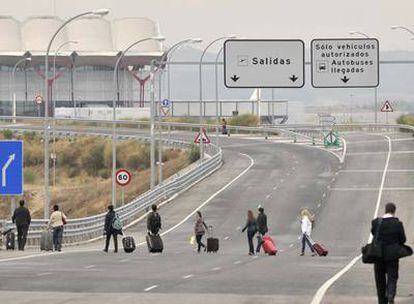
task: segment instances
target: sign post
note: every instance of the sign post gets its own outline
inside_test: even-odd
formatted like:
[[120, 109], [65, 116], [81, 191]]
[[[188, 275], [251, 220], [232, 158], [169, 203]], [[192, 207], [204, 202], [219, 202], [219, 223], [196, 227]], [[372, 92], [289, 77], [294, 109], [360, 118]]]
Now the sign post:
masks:
[[41, 114], [40, 112], [41, 106], [43, 103], [43, 98], [39, 93], [37, 96], [36, 94], [35, 101], [36, 106], [37, 108], [38, 116], [39, 118]]
[[227, 88], [300, 88], [304, 86], [305, 69], [304, 64], [304, 42], [301, 40], [270, 40], [248, 39], [230, 39], [225, 41], [224, 46], [224, 83]]
[[393, 112], [393, 109], [390, 102], [388, 101], [386, 101], [381, 108], [381, 112], [385, 112], [386, 116], [386, 124], [390, 123], [389, 122], [388, 118], [388, 114], [389, 112]]
[[364, 88], [377, 87], [379, 84], [379, 43], [377, 39], [373, 38], [368, 38], [364, 39], [314, 39], [311, 43], [311, 70], [312, 86], [316, 88]]
[[128, 185], [131, 181], [132, 176], [130, 172], [125, 169], [118, 169], [116, 173], [116, 182], [120, 187], [121, 185], [121, 204], [124, 205], [124, 187]]

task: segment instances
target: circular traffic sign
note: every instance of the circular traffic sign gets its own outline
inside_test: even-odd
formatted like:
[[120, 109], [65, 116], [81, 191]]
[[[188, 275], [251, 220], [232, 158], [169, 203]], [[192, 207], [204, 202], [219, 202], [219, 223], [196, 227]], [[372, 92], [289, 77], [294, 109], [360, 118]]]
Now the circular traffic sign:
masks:
[[116, 181], [119, 186], [125, 186], [129, 184], [131, 180], [131, 174], [125, 169], [119, 169], [116, 173]]
[[37, 105], [41, 105], [43, 102], [43, 97], [41, 95], [37, 95], [35, 98], [35, 102]]
[[164, 99], [162, 102], [162, 106], [167, 107], [169, 107], [170, 103], [170, 100], [168, 99]]

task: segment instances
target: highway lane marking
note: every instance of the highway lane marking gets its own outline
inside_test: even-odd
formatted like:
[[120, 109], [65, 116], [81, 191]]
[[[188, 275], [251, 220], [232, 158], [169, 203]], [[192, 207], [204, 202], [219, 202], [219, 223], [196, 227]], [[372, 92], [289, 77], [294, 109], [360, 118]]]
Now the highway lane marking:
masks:
[[37, 275], [37, 277], [48, 276], [46, 275], [51, 275], [54, 273], [48, 272], [44, 272], [46, 273], [41, 273]]
[[[328, 290], [332, 285], [352, 268], [361, 258], [363, 254], [360, 254], [352, 260], [342, 269], [332, 277], [325, 282], [317, 291], [312, 300], [311, 304], [320, 304], [324, 296]], [[374, 219], [378, 216], [380, 206], [384, 187], [386, 175], [388, 168], [392, 151], [392, 146], [391, 139], [389, 136], [383, 135], [388, 141], [388, 149], [389, 149], [385, 165], [382, 176], [381, 183], [379, 188], [377, 200], [374, 213]], [[369, 234], [368, 243], [370, 243], [373, 237], [371, 233]]]
[[225, 240], [229, 240], [231, 238], [229, 236], [225, 236], [224, 239]]
[[217, 271], [221, 269], [221, 267], [215, 267], [210, 270], [214, 271]]
[[280, 182], [283, 183], [284, 181], [284, 179], [280, 179]]
[[241, 261], [239, 259], [238, 261], [236, 261], [232, 264], [238, 265], [236, 264], [241, 264]]
[[84, 269], [90, 269], [96, 267], [95, 265], [87, 265], [89, 266], [85, 266]]
[[143, 290], [146, 292], [148, 292], [158, 287], [158, 285], [153, 285], [147, 288]]
[[274, 189], [272, 190], [276, 190], [277, 188], [277, 186], [276, 186], [272, 188]]
[[194, 277], [194, 275], [190, 274], [182, 277], [184, 278], [182, 279], [188, 279]]
[[266, 197], [266, 199], [269, 199], [271, 196], [271, 194], [268, 194]]

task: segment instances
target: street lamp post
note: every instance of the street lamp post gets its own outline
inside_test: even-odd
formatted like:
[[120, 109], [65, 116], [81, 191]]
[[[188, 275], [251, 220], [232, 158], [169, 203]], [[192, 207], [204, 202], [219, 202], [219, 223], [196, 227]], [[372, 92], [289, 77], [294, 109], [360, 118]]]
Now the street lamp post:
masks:
[[[52, 129], [53, 135], [53, 150], [51, 155], [53, 166], [53, 186], [57, 185], [56, 184], [56, 163], [57, 159], [56, 150], [56, 141], [55, 126], [55, 122], [54, 120], [53, 127], [53, 131]], [[53, 93], [55, 91], [56, 77], [56, 59], [61, 49], [67, 45], [72, 44], [76, 44], [79, 42], [77, 41], [67, 41], [63, 43], [57, 48], [57, 49], [54, 55], [53, 62], [53, 78], [54, 80], [52, 84], [53, 89]], [[53, 116], [55, 116], [56, 102], [56, 97], [55, 99], [52, 93], [51, 99], [52, 97], [53, 109]]]
[[20, 59], [14, 66], [12, 70], [12, 76], [13, 94], [12, 98], [13, 102], [12, 107], [13, 123], [16, 123], [17, 110], [16, 97], [16, 88], [15, 73], [17, 68], [22, 62], [26, 62], [31, 61], [31, 57], [27, 57]]
[[[170, 59], [170, 56], [174, 51], [187, 44], [194, 43], [199, 43], [203, 40], [199, 38], [189, 38], [178, 42], [170, 47], [166, 50], [161, 58], [158, 69], [159, 73], [159, 91], [158, 95], [159, 102], [158, 106], [160, 107], [162, 100], [161, 96], [162, 90], [162, 78], [163, 70], [159, 68], [165, 64], [167, 65]], [[158, 150], [159, 148], [158, 155], [158, 180], [160, 184], [163, 179], [163, 170], [162, 165], [163, 167], [162, 156], [162, 133], [161, 126], [158, 126], [159, 137]], [[169, 67], [168, 70], [168, 98], [171, 103], [170, 96], [170, 80]], [[159, 121], [161, 120], [160, 116], [159, 114]], [[160, 114], [160, 110], [157, 111]], [[172, 103], [171, 106], [172, 108]]]
[[[170, 75], [170, 71], [171, 65], [169, 64], [172, 60], [172, 55], [178, 50], [185, 44], [194, 43], [201, 43], [203, 40], [200, 38], [193, 38], [189, 39], [186, 39], [178, 43], [177, 47], [176, 47], [172, 49], [172, 46], [168, 52], [167, 62], [166, 63], [168, 68], [167, 69], [167, 95], [169, 100], [171, 100], [171, 88]], [[173, 102], [171, 106], [172, 108], [172, 114], [173, 112]]]
[[[112, 127], [112, 205], [116, 208], [116, 127], [115, 123], [116, 119], [116, 102], [118, 94], [117, 77], [118, 68], [120, 63], [122, 59], [129, 50], [135, 46], [143, 42], [151, 40], [160, 41], [166, 40], [164, 37], [150, 37], [142, 39], [135, 42], [130, 45], [122, 52], [118, 58], [114, 67], [113, 76], [113, 81], [114, 93], [112, 105], [113, 109], [113, 113], [112, 118], [113, 118]], [[151, 128], [150, 130], [152, 139], [154, 132], [153, 109], [154, 107], [152, 102], [151, 104]], [[151, 142], [151, 149], [153, 149], [153, 145]]]
[[[378, 121], [378, 87], [375, 87], [374, 90], [374, 122], [377, 123]], [[363, 32], [359, 31], [350, 31], [349, 34], [352, 35], [359, 35], [364, 37], [368, 39], [370, 38], [370, 36]]]
[[45, 194], [44, 215], [45, 219], [49, 217], [49, 208], [50, 204], [49, 187], [49, 128], [48, 124], [49, 116], [49, 92], [48, 88], [49, 72], [49, 53], [53, 42], [56, 37], [65, 26], [76, 19], [80, 18], [84, 16], [91, 15], [103, 16], [109, 13], [109, 10], [105, 9], [99, 9], [90, 11], [76, 15], [77, 16], [72, 17], [62, 24], [55, 32], [50, 40], [46, 50], [45, 59], [45, 99], [44, 103], [45, 107], [44, 126], [44, 182]]
[[202, 65], [203, 59], [207, 51], [212, 45], [221, 40], [230, 39], [237, 37], [234, 35], [228, 35], [230, 36], [226, 36], [218, 38], [214, 40], [207, 45], [203, 51], [199, 61], [199, 91], [200, 113], [200, 118], [199, 116], [200, 124], [200, 131], [199, 129], [200, 135], [200, 160], [203, 161], [204, 155], [204, 150], [203, 135], [202, 137], [203, 131], [202, 123], [203, 115], [203, 97], [202, 92], [203, 94], [202, 87]]

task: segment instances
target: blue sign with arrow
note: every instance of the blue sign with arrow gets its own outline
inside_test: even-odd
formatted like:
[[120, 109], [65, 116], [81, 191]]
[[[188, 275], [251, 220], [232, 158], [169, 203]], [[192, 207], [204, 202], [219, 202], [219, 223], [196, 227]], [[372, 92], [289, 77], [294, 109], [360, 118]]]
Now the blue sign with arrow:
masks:
[[0, 195], [23, 195], [23, 141], [0, 141], [0, 166], [1, 172]]

